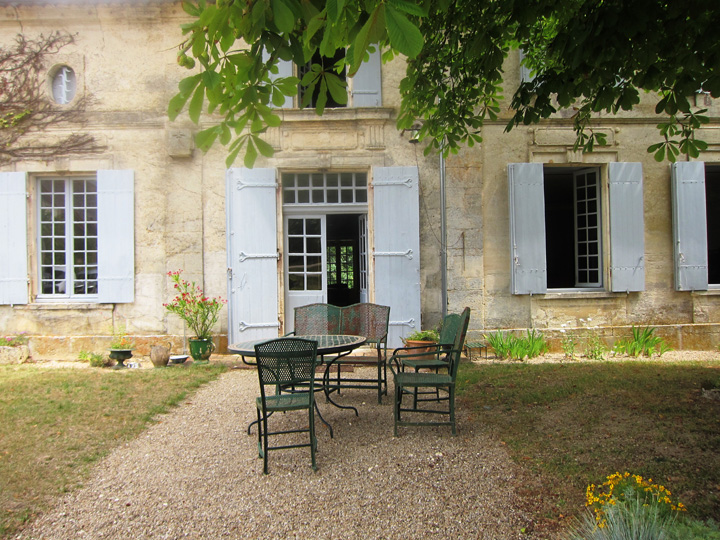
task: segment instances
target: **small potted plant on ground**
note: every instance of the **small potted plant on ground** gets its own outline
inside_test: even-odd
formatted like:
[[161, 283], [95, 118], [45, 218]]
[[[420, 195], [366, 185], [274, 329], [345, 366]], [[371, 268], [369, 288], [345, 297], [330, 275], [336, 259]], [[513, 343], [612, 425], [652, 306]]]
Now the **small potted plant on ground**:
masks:
[[219, 297], [211, 298], [206, 296], [201, 288], [194, 282], [186, 281], [180, 277], [181, 271], [168, 272], [168, 275], [174, 284], [177, 294], [171, 302], [163, 305], [168, 311], [177, 315], [184, 321], [193, 333], [195, 337], [188, 339], [190, 352], [194, 361], [200, 363], [207, 363], [215, 347], [212, 341], [212, 328], [217, 321], [220, 310], [225, 301]]
[[122, 363], [126, 360], [132, 357], [132, 351], [135, 345], [133, 341], [127, 337], [125, 326], [121, 325], [113, 329], [113, 338], [110, 344], [110, 358], [117, 361], [117, 364], [112, 369], [120, 369], [128, 367]]

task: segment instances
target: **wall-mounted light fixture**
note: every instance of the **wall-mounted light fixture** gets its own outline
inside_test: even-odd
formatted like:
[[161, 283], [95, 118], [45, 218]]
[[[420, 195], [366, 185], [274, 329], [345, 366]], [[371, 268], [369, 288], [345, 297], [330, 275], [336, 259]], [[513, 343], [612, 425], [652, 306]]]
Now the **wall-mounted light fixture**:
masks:
[[419, 132], [421, 128], [421, 124], [415, 124], [407, 129], [403, 129], [400, 134], [403, 135], [407, 132], [410, 136], [408, 143], [415, 144], [419, 142]]

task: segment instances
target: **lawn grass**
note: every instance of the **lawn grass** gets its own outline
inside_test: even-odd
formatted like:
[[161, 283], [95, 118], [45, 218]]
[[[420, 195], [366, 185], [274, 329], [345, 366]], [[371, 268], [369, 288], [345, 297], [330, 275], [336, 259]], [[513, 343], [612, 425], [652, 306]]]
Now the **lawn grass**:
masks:
[[519, 493], [533, 502], [532, 509], [539, 529], [553, 530], [563, 526], [567, 519], [583, 511], [587, 484], [601, 484], [610, 473], [627, 471], [649, 477], [671, 490], [688, 508], [688, 514], [694, 518], [720, 520], [720, 402], [701, 397], [701, 384], [720, 384], [720, 362], [666, 362], [635, 360], [624, 362], [594, 362], [546, 364], [503, 363], [482, 365], [463, 364], [458, 377], [460, 399], [473, 422], [486, 427], [506, 445], [512, 457], [526, 473]]
[[157, 416], [185, 399], [189, 393], [215, 378], [226, 369], [222, 366], [198, 366], [145, 370], [76, 369], [48, 368], [24, 366], [0, 366], [0, 538], [10, 538], [27, 521], [46, 508], [53, 497], [82, 484], [93, 464], [115, 447], [137, 435]]

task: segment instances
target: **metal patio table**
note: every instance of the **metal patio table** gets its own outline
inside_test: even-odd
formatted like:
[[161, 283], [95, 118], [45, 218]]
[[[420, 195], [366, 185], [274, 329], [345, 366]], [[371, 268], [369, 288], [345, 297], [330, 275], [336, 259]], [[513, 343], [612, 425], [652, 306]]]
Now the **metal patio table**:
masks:
[[[339, 391], [338, 385], [331, 385], [330, 378], [330, 371], [334, 363], [339, 359], [348, 355], [366, 342], [366, 337], [351, 335], [298, 335], [296, 336], [287, 336], [317, 341], [317, 353], [325, 367], [322, 379], [322, 389], [328, 402], [339, 408], [353, 410], [356, 416], [360, 415], [355, 407], [341, 405], [332, 400], [331, 395], [334, 391]], [[268, 341], [268, 338], [231, 344], [227, 346], [228, 351], [241, 356], [244, 364], [256, 366], [256, 363], [249, 360], [255, 357], [255, 345]], [[329, 428], [331, 437], [333, 437], [333, 431], [331, 425], [324, 420], [316, 404], [316, 411], [321, 421]], [[258, 422], [254, 421], [248, 426], [248, 434], [252, 425]]]

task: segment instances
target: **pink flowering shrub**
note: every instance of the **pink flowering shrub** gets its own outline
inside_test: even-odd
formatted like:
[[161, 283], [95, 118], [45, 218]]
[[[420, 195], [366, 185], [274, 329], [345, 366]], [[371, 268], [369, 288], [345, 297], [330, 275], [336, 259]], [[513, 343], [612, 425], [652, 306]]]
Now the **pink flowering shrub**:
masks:
[[198, 285], [194, 282], [188, 282], [180, 277], [181, 271], [167, 272], [173, 283], [178, 295], [170, 303], [162, 304], [168, 311], [177, 315], [185, 322], [198, 339], [209, 339], [211, 335], [211, 329], [217, 321], [220, 309], [226, 301], [219, 297], [211, 298], [206, 296]]

